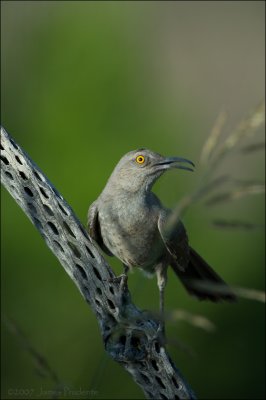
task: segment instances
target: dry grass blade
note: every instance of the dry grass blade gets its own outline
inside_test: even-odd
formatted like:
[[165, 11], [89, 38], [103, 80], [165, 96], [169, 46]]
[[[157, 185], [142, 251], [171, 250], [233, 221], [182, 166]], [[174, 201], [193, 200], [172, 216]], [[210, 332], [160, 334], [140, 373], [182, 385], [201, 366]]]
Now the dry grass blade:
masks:
[[232, 220], [216, 219], [212, 221], [212, 225], [217, 228], [222, 229], [230, 229], [235, 230], [233, 229], [246, 230], [251, 230], [262, 229], [266, 226], [263, 224], [256, 224], [245, 221]]
[[196, 200], [196, 195], [191, 194], [193, 195], [183, 197], [178, 204], [172, 211], [165, 225], [165, 230], [166, 234], [170, 234], [172, 232], [176, 229], [176, 225], [177, 223], [191, 204]]
[[212, 197], [205, 202], [206, 207], [207, 206], [212, 206], [220, 203], [237, 199], [249, 195], [260, 194], [265, 192], [265, 187], [266, 186], [257, 184], [258, 185], [251, 185], [237, 188], [231, 191], [220, 193]]
[[266, 302], [266, 294], [265, 292], [254, 289], [252, 289], [237, 287], [239, 288], [235, 288], [235, 293], [236, 293], [238, 297], [244, 298], [249, 300], [253, 300], [264, 303]]
[[188, 355], [190, 358], [195, 359], [198, 357], [198, 353], [189, 345], [183, 341], [180, 340], [175, 337], [168, 337], [167, 342], [168, 344], [176, 347], [184, 353]]
[[15, 322], [3, 315], [1, 317], [2, 321], [7, 328], [19, 341], [22, 347], [28, 352], [32, 359], [36, 368], [37, 373], [44, 377], [49, 378], [55, 383], [57, 387], [63, 386], [62, 382], [59, 379], [56, 373], [50, 366], [48, 362], [43, 355], [38, 352], [31, 344], [28, 339]]
[[262, 186], [264, 185], [264, 181], [260, 180], [252, 179], [246, 180], [235, 178], [236, 179], [232, 179], [232, 182], [239, 185], [244, 188], [249, 186], [256, 185]]
[[[261, 126], [264, 121], [264, 111], [265, 105], [263, 100], [250, 116], [243, 120], [238, 126], [221, 145], [216, 154], [214, 152], [218, 146], [218, 142], [221, 134], [222, 129], [226, 121], [226, 112], [221, 112], [218, 117], [210, 135], [203, 147], [201, 155], [201, 161], [206, 164], [209, 161], [208, 167], [202, 175], [197, 188], [191, 194], [184, 197], [173, 210], [166, 224], [166, 232], [169, 233], [176, 228], [177, 223], [191, 205], [199, 201], [223, 183], [228, 182], [234, 182], [238, 185], [236, 188], [214, 195], [205, 202], [205, 205], [210, 206], [224, 202], [240, 198], [248, 195], [264, 193], [265, 189], [264, 184], [258, 183], [254, 181], [246, 182], [241, 182], [233, 180], [230, 176], [226, 175], [221, 176], [212, 180], [211, 179], [214, 173], [215, 168], [218, 164], [218, 160], [245, 137], [252, 136], [255, 131]], [[261, 148], [261, 143], [252, 148]]]
[[256, 151], [265, 150], [265, 142], [260, 142], [258, 143], [254, 143], [243, 147], [239, 150], [243, 153], [248, 154]]
[[201, 290], [208, 290], [208, 292], [218, 293], [225, 294], [229, 294], [233, 291], [236, 295], [239, 298], [243, 298], [260, 302], [265, 303], [266, 299], [266, 295], [264, 291], [262, 291], [254, 289], [238, 287], [227, 287], [223, 285], [214, 284], [210, 282], [198, 281], [194, 280], [196, 281], [193, 281], [193, 286]]
[[197, 196], [194, 197], [198, 200], [205, 196], [209, 194], [212, 190], [217, 189], [217, 187], [226, 182], [229, 182], [231, 179], [229, 175], [223, 175], [216, 178], [205, 185], [200, 187], [199, 188], [197, 192]]
[[198, 201], [207, 194], [221, 184], [229, 180], [229, 175], [223, 175], [210, 182], [204, 186], [199, 186], [199, 188], [195, 190], [192, 194], [184, 197], [180, 200], [178, 204], [173, 210], [166, 224], [166, 228], [165, 228], [167, 232], [171, 232], [176, 226], [177, 221], [182, 217], [190, 205]]
[[165, 226], [165, 232], [170, 233], [176, 229], [176, 225], [177, 223], [185, 213], [191, 204], [195, 203], [211, 192], [211, 191], [230, 179], [228, 175], [223, 175], [210, 182], [204, 186], [201, 186], [190, 195], [184, 197], [180, 200], [178, 204], [173, 210], [171, 214], [168, 218], [168, 220]]
[[185, 321], [192, 325], [193, 326], [204, 330], [208, 332], [214, 332], [216, 328], [212, 321], [201, 315], [199, 315], [193, 314], [181, 309], [179, 309], [173, 311], [167, 315], [167, 320], [174, 321]]
[[217, 144], [223, 128], [227, 119], [227, 115], [225, 111], [221, 111], [218, 116], [212, 129], [210, 134], [203, 147], [200, 158], [200, 162], [203, 164], [206, 164], [210, 158]]
[[215, 158], [215, 164], [222, 157], [230, 150], [236, 146], [239, 142], [245, 138], [253, 136], [257, 129], [262, 126], [265, 120], [265, 104], [263, 100], [258, 106], [251, 114], [251, 115], [242, 121], [232, 133], [228, 137], [220, 148]]

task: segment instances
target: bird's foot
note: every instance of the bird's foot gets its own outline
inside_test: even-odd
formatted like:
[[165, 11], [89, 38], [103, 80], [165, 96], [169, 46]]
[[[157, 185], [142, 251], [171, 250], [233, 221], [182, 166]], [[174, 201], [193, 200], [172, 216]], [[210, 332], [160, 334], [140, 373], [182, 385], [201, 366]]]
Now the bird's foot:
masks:
[[[128, 277], [126, 274], [122, 274], [118, 276], [113, 278], [108, 279], [108, 282], [111, 283], [115, 284], [116, 287], [115, 290], [119, 306], [117, 307], [122, 310], [123, 310], [123, 306], [130, 301], [130, 295], [128, 289], [127, 283]], [[117, 288], [117, 284], [119, 285]]]
[[125, 291], [123, 290], [127, 289], [127, 282], [128, 278], [127, 274], [122, 274], [120, 275], [115, 277], [108, 280], [111, 283], [119, 283], [119, 287], [121, 291]]
[[157, 337], [159, 337], [161, 342], [165, 344], [166, 344], [167, 340], [166, 341], [165, 325], [164, 321], [162, 320], [160, 320], [159, 325], [157, 331]]

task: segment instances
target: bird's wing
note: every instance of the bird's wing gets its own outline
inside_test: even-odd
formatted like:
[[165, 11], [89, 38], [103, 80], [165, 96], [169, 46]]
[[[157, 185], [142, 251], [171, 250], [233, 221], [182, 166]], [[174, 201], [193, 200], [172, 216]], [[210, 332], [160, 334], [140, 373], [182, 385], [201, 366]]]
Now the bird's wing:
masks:
[[185, 271], [189, 261], [190, 250], [188, 242], [188, 239], [185, 228], [181, 221], [177, 221], [174, 225], [170, 231], [167, 225], [168, 219], [171, 213], [164, 210], [160, 214], [158, 220], [158, 228], [164, 243], [173, 260], [180, 271]]
[[89, 234], [93, 240], [97, 241], [96, 242], [100, 247], [107, 255], [111, 256], [113, 255], [105, 245], [102, 238], [100, 225], [98, 217], [98, 214], [97, 201], [96, 201], [91, 204], [91, 205], [88, 211], [88, 230]]

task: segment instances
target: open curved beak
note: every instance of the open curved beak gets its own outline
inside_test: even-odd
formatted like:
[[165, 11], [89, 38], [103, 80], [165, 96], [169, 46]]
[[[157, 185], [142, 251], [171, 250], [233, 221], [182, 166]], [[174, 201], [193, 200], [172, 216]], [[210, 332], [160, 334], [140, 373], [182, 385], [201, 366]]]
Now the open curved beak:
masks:
[[194, 170], [190, 167], [185, 165], [187, 164], [192, 165], [190, 166], [195, 167], [194, 163], [191, 161], [187, 159], [179, 157], [169, 157], [164, 159], [160, 162], [155, 164], [156, 167], [161, 170], [166, 169], [176, 168], [191, 171], [193, 172]]

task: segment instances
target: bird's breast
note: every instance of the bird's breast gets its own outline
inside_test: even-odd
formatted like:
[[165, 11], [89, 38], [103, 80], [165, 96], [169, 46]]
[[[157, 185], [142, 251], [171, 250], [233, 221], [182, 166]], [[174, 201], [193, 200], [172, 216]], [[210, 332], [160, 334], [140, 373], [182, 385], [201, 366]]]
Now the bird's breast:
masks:
[[158, 219], [159, 209], [153, 205], [149, 206], [137, 202], [131, 199], [121, 204], [121, 202], [116, 203], [112, 202], [101, 207], [99, 211], [99, 221], [103, 240], [108, 249], [125, 264], [129, 266], [137, 266], [146, 269], [150, 269], [162, 255], [164, 248], [158, 228]]

